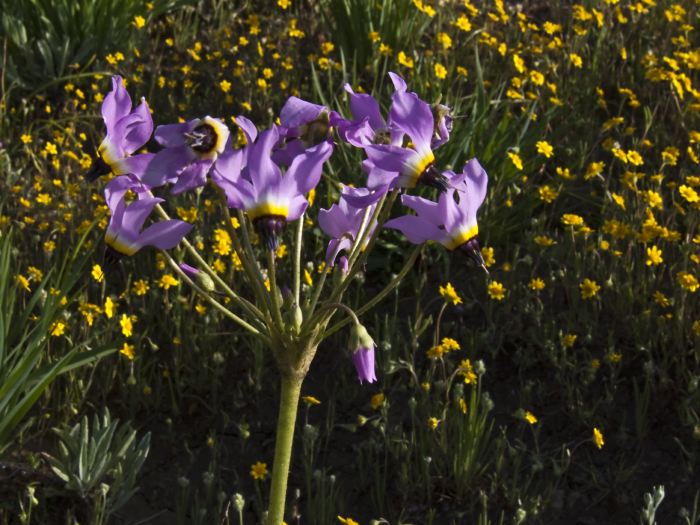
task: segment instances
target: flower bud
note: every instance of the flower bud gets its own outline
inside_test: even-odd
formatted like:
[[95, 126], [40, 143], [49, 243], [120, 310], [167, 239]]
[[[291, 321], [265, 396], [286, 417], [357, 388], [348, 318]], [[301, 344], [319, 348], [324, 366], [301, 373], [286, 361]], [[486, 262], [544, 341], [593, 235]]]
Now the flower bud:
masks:
[[233, 495], [233, 503], [235, 508], [236, 508], [239, 513], [243, 510], [245, 504], [245, 500], [243, 496], [239, 493], [237, 493]]
[[352, 327], [350, 337], [350, 349], [352, 353], [352, 359], [356, 369], [361, 384], [365, 381], [372, 383], [376, 381], [374, 366], [374, 355], [376, 344], [363, 325], [357, 324]]
[[185, 263], [180, 264], [180, 269], [191, 279], [199, 286], [204, 290], [208, 292], [211, 292], [215, 290], [215, 285], [213, 280], [207, 273], [200, 271], [200, 270]]

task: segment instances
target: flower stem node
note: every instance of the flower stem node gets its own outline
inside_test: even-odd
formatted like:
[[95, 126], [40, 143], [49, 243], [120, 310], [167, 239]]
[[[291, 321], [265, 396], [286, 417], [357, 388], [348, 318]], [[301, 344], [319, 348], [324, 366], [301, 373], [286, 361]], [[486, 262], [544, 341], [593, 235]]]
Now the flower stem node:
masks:
[[350, 348], [353, 353], [352, 358], [354, 364], [361, 384], [365, 381], [369, 383], [376, 382], [374, 356], [376, 344], [363, 325], [359, 324], [355, 324], [351, 330], [350, 339]]

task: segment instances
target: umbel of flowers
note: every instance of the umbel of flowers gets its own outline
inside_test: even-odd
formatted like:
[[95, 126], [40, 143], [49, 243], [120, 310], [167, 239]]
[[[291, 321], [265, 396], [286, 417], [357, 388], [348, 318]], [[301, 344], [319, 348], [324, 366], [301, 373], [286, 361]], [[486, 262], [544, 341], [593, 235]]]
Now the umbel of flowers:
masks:
[[[153, 123], [145, 100], [135, 109], [120, 77], [115, 76], [101, 108], [107, 132], [88, 178], [114, 174], [103, 192], [111, 214], [105, 237], [106, 258], [111, 264], [150, 245], [162, 251], [173, 270], [210, 304], [265, 344], [274, 356], [282, 380], [267, 525], [282, 524], [293, 437], [301, 386], [321, 341], [350, 323], [348, 349], [360, 382], [376, 382], [373, 339], [358, 319], [400, 283], [415, 261], [424, 242], [434, 240], [450, 250], [461, 250], [483, 267], [478, 241], [477, 210], [486, 196], [487, 175], [475, 158], [466, 163], [460, 173], [439, 170], [433, 151], [448, 141], [453, 123], [445, 106], [432, 107], [408, 89], [402, 78], [391, 73], [394, 90], [388, 115], [384, 116], [376, 99], [346, 87], [352, 115], [348, 119], [325, 107], [291, 97], [281, 110], [279, 124], [263, 130], [241, 115], [235, 121], [245, 139], [243, 147], [234, 147], [233, 134], [221, 120], [209, 116], [157, 127], [153, 136], [162, 149], [152, 153], [136, 153], [152, 137]], [[170, 218], [161, 204], [171, 196], [211, 184], [219, 189], [220, 207], [245, 275], [235, 286], [224, 281], [186, 239], [193, 225]], [[338, 143], [364, 150], [362, 168], [367, 175], [365, 187], [339, 186], [339, 202], [317, 213], [319, 227], [329, 236], [325, 268], [315, 285], [301, 290], [302, 255], [309, 195], [321, 181], [323, 169]], [[395, 278], [380, 292], [355, 312], [342, 303], [344, 295], [365, 262], [380, 233], [386, 228], [399, 230], [416, 246]], [[275, 255], [284, 233], [291, 234], [293, 249], [291, 267], [279, 272]], [[409, 194], [419, 184], [434, 188], [437, 201]], [[398, 194], [403, 205], [414, 212], [389, 219]], [[177, 260], [166, 251], [182, 243], [185, 260]], [[143, 228], [155, 210], [155, 221]], [[226, 305], [219, 299], [227, 295]]]

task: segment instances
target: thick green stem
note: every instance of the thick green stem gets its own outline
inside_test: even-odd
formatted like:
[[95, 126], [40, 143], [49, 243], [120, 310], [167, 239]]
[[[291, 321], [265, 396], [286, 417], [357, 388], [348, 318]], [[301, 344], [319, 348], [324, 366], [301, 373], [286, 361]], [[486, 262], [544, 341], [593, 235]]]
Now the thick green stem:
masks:
[[294, 375], [290, 376], [283, 375], [281, 381], [281, 390], [274, 458], [272, 469], [272, 481], [268, 513], [265, 525], [281, 525], [284, 517], [287, 486], [298, 405], [303, 377]]

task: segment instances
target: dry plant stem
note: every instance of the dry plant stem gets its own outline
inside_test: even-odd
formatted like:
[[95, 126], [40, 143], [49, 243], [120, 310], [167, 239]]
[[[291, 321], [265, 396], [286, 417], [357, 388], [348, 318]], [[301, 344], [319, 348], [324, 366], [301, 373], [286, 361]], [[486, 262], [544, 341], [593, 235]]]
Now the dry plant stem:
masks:
[[268, 513], [265, 525], [281, 525], [284, 517], [287, 486], [298, 405], [303, 378], [301, 374], [286, 375], [283, 373], [281, 380], [280, 401], [275, 446], [275, 452], [272, 470], [272, 479]]
[[268, 344], [271, 344], [271, 339], [240, 317], [233, 313], [220, 303], [213, 298], [188, 277], [166, 250], [161, 250], [168, 262], [175, 272], [191, 287], [216, 309], [253, 334], [259, 337]]

